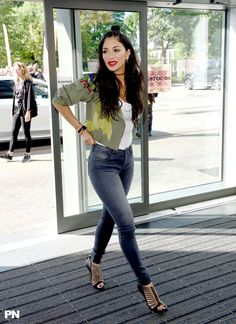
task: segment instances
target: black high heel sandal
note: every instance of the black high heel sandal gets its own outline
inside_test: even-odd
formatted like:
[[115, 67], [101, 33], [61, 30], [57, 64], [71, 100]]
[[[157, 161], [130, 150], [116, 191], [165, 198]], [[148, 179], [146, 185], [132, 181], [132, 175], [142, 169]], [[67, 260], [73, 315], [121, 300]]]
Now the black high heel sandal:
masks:
[[156, 313], [162, 314], [166, 312], [167, 310], [167, 305], [162, 302], [159, 297], [152, 282], [150, 284], [143, 286], [142, 285], [138, 285], [138, 289], [140, 293], [144, 296], [146, 303], [150, 310]]
[[[102, 277], [101, 271], [101, 267], [100, 264], [93, 263], [91, 260], [91, 257], [90, 254], [86, 260], [86, 266], [89, 271], [90, 275], [90, 280], [93, 287], [94, 288], [101, 291], [102, 290], [104, 290], [104, 281]], [[102, 287], [101, 285], [102, 283]]]

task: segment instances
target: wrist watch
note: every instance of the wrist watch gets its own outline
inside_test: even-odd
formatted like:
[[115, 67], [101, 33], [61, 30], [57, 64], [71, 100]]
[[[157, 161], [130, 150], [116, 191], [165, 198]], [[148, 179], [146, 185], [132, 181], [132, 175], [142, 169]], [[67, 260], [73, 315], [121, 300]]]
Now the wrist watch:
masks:
[[81, 125], [83, 126], [77, 131], [80, 135], [81, 133], [82, 132], [85, 130], [86, 130], [86, 126], [85, 125]]

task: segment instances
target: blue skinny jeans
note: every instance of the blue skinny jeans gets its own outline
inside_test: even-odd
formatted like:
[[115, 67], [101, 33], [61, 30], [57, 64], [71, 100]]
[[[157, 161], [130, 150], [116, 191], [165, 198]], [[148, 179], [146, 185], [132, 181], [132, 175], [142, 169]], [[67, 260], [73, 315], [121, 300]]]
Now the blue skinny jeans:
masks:
[[88, 169], [90, 179], [95, 190], [103, 203], [103, 210], [102, 215], [97, 225], [94, 246], [92, 254], [92, 261], [99, 264], [101, 260], [113, 232], [114, 224], [117, 225], [119, 236], [119, 242], [123, 253], [129, 263], [135, 274], [140, 285], [145, 285], [151, 282], [150, 277], [142, 262], [139, 250], [135, 236], [135, 229], [133, 213], [127, 199], [127, 195], [129, 191], [133, 176], [134, 166], [133, 154], [131, 146], [124, 150], [114, 150], [98, 144], [95, 144], [92, 148], [89, 156]]

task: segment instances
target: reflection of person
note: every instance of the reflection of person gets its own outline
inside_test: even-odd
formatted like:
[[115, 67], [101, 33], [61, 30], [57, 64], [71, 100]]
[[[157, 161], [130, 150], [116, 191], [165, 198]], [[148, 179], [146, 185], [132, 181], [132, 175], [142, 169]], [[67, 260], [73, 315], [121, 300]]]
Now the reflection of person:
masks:
[[153, 103], [155, 103], [155, 95], [151, 93], [149, 93], [148, 96], [148, 135], [151, 136], [152, 136], [152, 129], [153, 113]]
[[[152, 136], [152, 130], [153, 112], [153, 103], [155, 103], [155, 96], [156, 98], [158, 94], [150, 93], [148, 93], [147, 107], [148, 117], [148, 135], [151, 136]], [[136, 130], [136, 136], [139, 137], [141, 136], [141, 132], [140, 125], [138, 122]]]
[[39, 68], [38, 64], [36, 63], [35, 63], [32, 68], [32, 72], [31, 75], [33, 78], [45, 81], [45, 79], [42, 72]]
[[31, 63], [27, 65], [27, 67], [28, 71], [31, 76], [32, 78], [34, 73], [33, 68], [33, 64]]
[[19, 131], [21, 126], [23, 127], [26, 143], [26, 151], [24, 156], [21, 162], [29, 162], [31, 158], [30, 154], [31, 148], [31, 135], [30, 131], [31, 123], [31, 119], [37, 115], [37, 105], [35, 99], [35, 95], [32, 80], [27, 68], [24, 63], [16, 62], [14, 65], [14, 69], [16, 73], [16, 80], [14, 85], [13, 94], [13, 100], [12, 113], [13, 117], [12, 130], [11, 138], [9, 146], [9, 151], [5, 154], [0, 156], [0, 157], [10, 161], [12, 160], [14, 151], [17, 141]]
[[[148, 273], [142, 262], [135, 236], [135, 228], [132, 210], [128, 202], [127, 195], [132, 181], [134, 164], [131, 142], [133, 126], [143, 109], [142, 94], [142, 74], [138, 66], [133, 47], [128, 38], [120, 32], [118, 26], [114, 26], [102, 39], [99, 46], [99, 69], [96, 76], [89, 75], [83, 79], [59, 88], [53, 100], [53, 104], [65, 118], [77, 131], [81, 136], [85, 143], [91, 145], [88, 167], [89, 175], [94, 188], [103, 203], [103, 213], [96, 230], [95, 242], [92, 255], [87, 258], [86, 265], [90, 273], [92, 286], [99, 290], [103, 290], [105, 286], [101, 272], [101, 260], [112, 234], [115, 222], [118, 229], [121, 249], [137, 277], [139, 290], [144, 296], [148, 306], [152, 311], [161, 313], [167, 310], [167, 306], [161, 302]], [[87, 128], [73, 115], [69, 106], [79, 101], [84, 101], [89, 103], [87, 107]]]

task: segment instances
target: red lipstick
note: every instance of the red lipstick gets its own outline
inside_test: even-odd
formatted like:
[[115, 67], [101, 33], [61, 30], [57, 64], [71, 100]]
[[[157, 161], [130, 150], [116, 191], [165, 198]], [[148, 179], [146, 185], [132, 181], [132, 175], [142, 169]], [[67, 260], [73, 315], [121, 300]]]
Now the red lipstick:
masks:
[[117, 61], [110, 61], [109, 60], [108, 65], [112, 67], [116, 65], [117, 63]]

